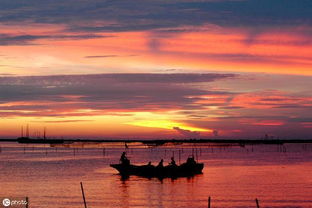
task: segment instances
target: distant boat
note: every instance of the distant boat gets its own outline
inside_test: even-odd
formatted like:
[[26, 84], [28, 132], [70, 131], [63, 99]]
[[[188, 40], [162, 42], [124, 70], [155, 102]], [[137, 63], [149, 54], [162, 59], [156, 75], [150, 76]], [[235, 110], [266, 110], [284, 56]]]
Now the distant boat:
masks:
[[129, 164], [111, 164], [110, 166], [114, 168], [123, 176], [128, 176], [133, 175], [150, 178], [154, 177], [161, 178], [170, 178], [185, 177], [189, 177], [193, 176], [197, 174], [202, 174], [202, 171], [204, 167], [204, 163], [198, 163], [194, 161], [194, 163], [191, 163], [187, 162], [180, 165], [172, 165], [164, 166], [160, 167], [151, 165], [143, 165], [141, 166]]
[[39, 144], [63, 144], [64, 142], [64, 140], [62, 139], [47, 139], [46, 134], [46, 128], [44, 128], [43, 137], [44, 138], [40, 138], [34, 139], [35, 138], [30, 138], [29, 133], [29, 126], [27, 123], [25, 135], [24, 137], [24, 129], [22, 125], [21, 132], [21, 137], [17, 138], [17, 142], [20, 143], [25, 143], [30, 144], [34, 143]]

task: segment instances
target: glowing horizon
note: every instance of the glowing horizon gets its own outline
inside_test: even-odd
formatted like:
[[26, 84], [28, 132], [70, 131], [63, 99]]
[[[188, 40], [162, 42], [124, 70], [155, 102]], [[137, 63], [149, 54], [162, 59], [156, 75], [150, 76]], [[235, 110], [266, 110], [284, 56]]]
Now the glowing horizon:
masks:
[[189, 137], [217, 138], [222, 137], [236, 138], [240, 137], [261, 138], [265, 133], [275, 137], [290, 138], [311, 138], [312, 76], [311, 5], [305, 1], [300, 3], [291, 0], [261, 1], [237, 1], [215, 0], [193, 1], [187, 0], [170, 2], [153, 0], [148, 2], [139, 0], [140, 8], [135, 8], [128, 2], [108, 2], [99, 0], [83, 1], [66, 0], [61, 5], [53, 1], [42, 4], [34, 0], [22, 3], [14, 2], [0, 2], [0, 50], [0, 129], [1, 137], [16, 137], [21, 126], [27, 123], [37, 129], [47, 126], [51, 136], [80, 137], [144, 137], [148, 138]]

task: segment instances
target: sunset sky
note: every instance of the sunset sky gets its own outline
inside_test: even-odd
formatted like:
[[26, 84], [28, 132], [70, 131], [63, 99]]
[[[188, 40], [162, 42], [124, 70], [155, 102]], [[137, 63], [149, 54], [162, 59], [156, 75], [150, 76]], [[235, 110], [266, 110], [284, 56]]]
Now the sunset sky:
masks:
[[263, 138], [265, 134], [280, 138], [290, 138], [311, 139], [312, 127], [312, 0], [128, 0], [0, 0], [0, 138], [14, 138], [20, 136], [21, 126], [29, 125], [32, 136], [46, 127], [50, 137], [91, 138]]

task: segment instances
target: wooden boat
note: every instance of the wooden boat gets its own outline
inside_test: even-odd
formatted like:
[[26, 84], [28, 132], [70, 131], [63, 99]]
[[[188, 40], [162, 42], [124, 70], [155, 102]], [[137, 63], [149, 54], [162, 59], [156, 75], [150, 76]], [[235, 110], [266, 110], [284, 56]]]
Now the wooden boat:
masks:
[[128, 176], [133, 175], [150, 178], [154, 177], [161, 178], [170, 178], [185, 177], [189, 177], [193, 176], [197, 174], [201, 174], [204, 167], [204, 163], [190, 163], [186, 162], [178, 166], [178, 165], [159, 166], [147, 165], [137, 166], [139, 165], [125, 164], [111, 164], [110, 166], [114, 168], [123, 176]]

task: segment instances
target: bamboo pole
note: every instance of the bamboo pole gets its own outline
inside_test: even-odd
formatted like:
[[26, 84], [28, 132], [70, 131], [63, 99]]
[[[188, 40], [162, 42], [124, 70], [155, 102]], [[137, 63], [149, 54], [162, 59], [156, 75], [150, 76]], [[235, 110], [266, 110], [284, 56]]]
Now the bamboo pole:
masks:
[[257, 208], [260, 208], [258, 199], [256, 197], [255, 201], [256, 201]]
[[87, 208], [87, 205], [85, 197], [84, 190], [82, 182], [80, 182], [82, 194], [84, 203], [84, 207]]
[[181, 163], [181, 150], [179, 150], [179, 166]]
[[212, 207], [210, 206], [211, 202], [211, 197], [209, 195], [208, 202], [208, 208]]
[[26, 197], [26, 206], [24, 207], [29, 208], [29, 199], [30, 198]]

